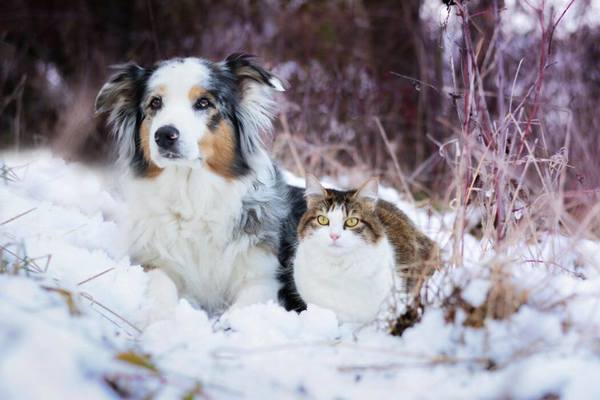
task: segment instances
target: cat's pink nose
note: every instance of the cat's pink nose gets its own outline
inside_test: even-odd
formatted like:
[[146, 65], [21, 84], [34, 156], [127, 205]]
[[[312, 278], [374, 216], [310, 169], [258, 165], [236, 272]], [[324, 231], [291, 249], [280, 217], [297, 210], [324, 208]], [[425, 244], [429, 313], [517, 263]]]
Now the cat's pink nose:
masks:
[[334, 233], [330, 233], [329, 235], [331, 239], [335, 242], [336, 240], [340, 238], [340, 234]]

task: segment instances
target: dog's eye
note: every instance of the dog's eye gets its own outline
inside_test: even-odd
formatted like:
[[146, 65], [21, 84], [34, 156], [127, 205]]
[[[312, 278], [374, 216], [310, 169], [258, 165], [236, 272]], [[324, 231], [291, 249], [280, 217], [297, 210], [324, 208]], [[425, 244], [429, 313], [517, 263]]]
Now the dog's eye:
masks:
[[193, 106], [195, 110], [204, 110], [211, 106], [211, 102], [206, 98], [204, 97], [200, 97], [202, 98], [197, 99]]
[[155, 111], [159, 110], [162, 106], [162, 99], [159, 97], [153, 97], [149, 104], [150, 109], [154, 110]]

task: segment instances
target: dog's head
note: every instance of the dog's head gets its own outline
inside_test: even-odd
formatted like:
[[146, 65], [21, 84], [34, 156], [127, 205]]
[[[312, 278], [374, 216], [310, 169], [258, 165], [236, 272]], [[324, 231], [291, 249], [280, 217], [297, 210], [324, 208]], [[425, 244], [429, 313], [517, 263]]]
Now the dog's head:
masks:
[[187, 165], [191, 167], [207, 167], [215, 173], [228, 178], [244, 175], [248, 172], [250, 157], [261, 148], [261, 135], [271, 130], [271, 120], [276, 109], [271, 92], [284, 90], [281, 81], [253, 61], [251, 55], [233, 54], [222, 62], [216, 63], [197, 58], [186, 58], [163, 61], [150, 68], [143, 68], [133, 63], [117, 66], [115, 73], [101, 89], [96, 100], [96, 114], [108, 114], [108, 121], [117, 138], [120, 160], [131, 164], [138, 174], [151, 176], [172, 165]]

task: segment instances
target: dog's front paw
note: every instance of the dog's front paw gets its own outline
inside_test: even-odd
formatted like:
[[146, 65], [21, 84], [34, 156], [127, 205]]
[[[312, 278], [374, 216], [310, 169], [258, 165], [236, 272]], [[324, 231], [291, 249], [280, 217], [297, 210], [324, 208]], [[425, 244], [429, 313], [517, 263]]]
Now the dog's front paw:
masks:
[[176, 286], [172, 280], [160, 269], [153, 269], [147, 272], [148, 278], [148, 282], [145, 294], [146, 300], [141, 308], [140, 317], [138, 323], [141, 328], [144, 329], [154, 322], [171, 318], [173, 316], [178, 303], [178, 294]]

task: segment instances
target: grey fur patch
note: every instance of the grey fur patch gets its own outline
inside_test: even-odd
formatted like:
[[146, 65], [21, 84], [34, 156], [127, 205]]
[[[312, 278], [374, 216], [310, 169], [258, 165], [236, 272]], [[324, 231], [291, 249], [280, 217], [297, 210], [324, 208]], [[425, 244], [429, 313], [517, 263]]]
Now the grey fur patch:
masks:
[[289, 206], [286, 202], [285, 195], [285, 184], [277, 167], [273, 167], [273, 174], [271, 182], [275, 182], [270, 186], [256, 179], [253, 183], [252, 188], [242, 201], [242, 211], [238, 229], [234, 229], [235, 234], [234, 239], [238, 238], [242, 235], [248, 235], [256, 245], [264, 246], [269, 249], [275, 254], [278, 254], [280, 241], [280, 230], [282, 222], [286, 218], [289, 213]]
[[139, 127], [141, 110], [140, 105], [145, 89], [145, 84], [154, 69], [145, 69], [133, 63], [129, 63], [113, 66], [115, 72], [103, 86], [96, 97], [95, 104], [95, 115], [107, 114], [107, 123], [117, 142], [117, 161], [120, 165], [124, 165], [141, 160], [141, 150], [136, 147], [139, 140]]

